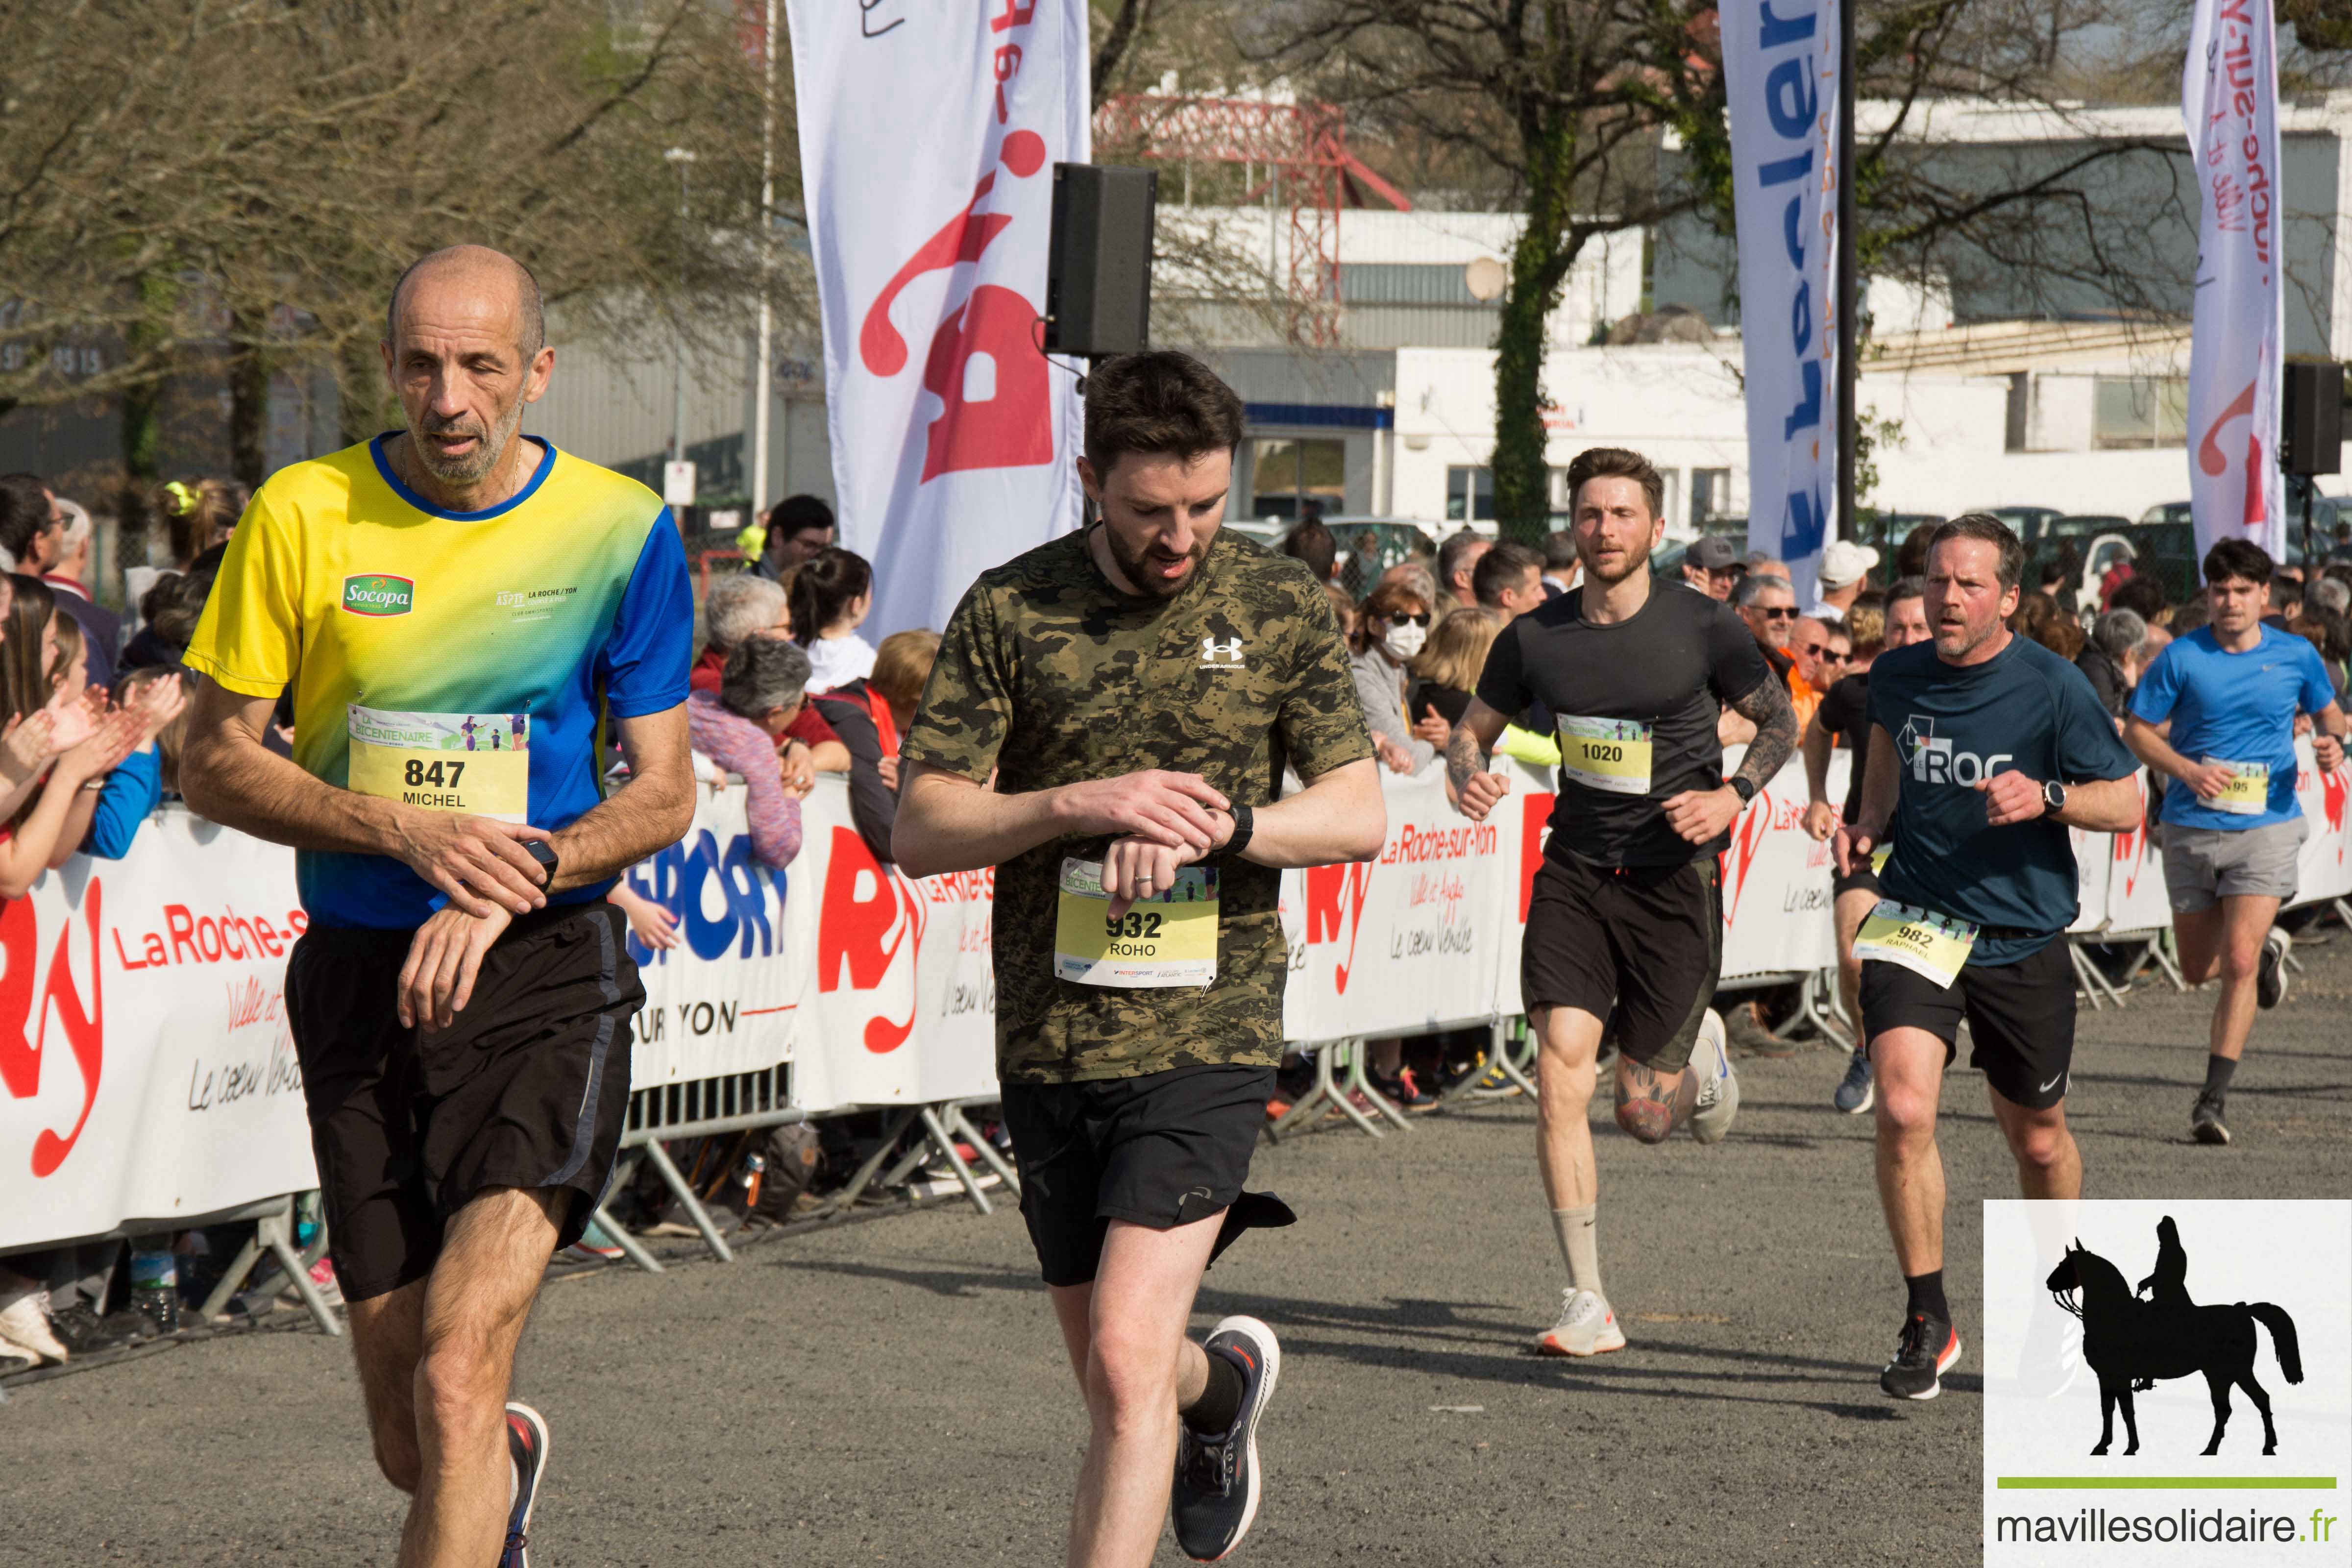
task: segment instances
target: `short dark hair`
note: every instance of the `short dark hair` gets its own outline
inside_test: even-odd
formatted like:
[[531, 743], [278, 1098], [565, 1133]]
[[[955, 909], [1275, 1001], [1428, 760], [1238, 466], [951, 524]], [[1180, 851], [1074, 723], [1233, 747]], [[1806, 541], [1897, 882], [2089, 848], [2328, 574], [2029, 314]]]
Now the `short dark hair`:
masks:
[[1337, 557], [1337, 542], [1328, 526], [1318, 518], [1310, 517], [1300, 522], [1283, 539], [1281, 552], [1307, 564], [1318, 584], [1328, 581]]
[[1894, 605], [1900, 602], [1912, 599], [1925, 600], [1927, 582], [1920, 575], [1905, 575], [1897, 578], [1886, 591], [1882, 605], [1890, 615]]
[[2020, 585], [2026, 559], [2026, 549], [2014, 531], [1998, 518], [1987, 513], [1967, 513], [1934, 526], [1927, 546], [1927, 554], [1948, 540], [1975, 540], [1993, 544], [1997, 551], [1997, 581], [2003, 590]]
[[2110, 609], [2129, 609], [2152, 625], [2168, 605], [2168, 601], [2163, 584], [2153, 573], [2141, 573], [2121, 584], [2108, 600]]
[[25, 471], [0, 476], [0, 545], [20, 563], [28, 552], [31, 542], [50, 526], [51, 511], [47, 484], [40, 477]]
[[2267, 586], [2273, 576], [2273, 563], [2266, 552], [2251, 542], [2243, 539], [2226, 538], [2220, 541], [2207, 552], [2202, 564], [2203, 580], [2209, 584], [2234, 577]]
[[794, 494], [780, 500], [769, 510], [766, 526], [771, 536], [780, 542], [811, 528], [834, 529], [836, 525], [835, 515], [831, 506], [820, 498], [807, 494]]
[[2273, 612], [2283, 612], [2289, 604], [2299, 604], [2303, 597], [2303, 588], [2299, 580], [2284, 573], [2281, 573], [2273, 576], [2270, 584], [2268, 595], [2271, 608]]
[[1173, 455], [1186, 462], [1214, 451], [1232, 451], [1243, 436], [1246, 416], [1243, 400], [1200, 360], [1175, 351], [1150, 351], [1110, 358], [1091, 370], [1086, 379], [1084, 448], [1098, 481], [1107, 478], [1119, 458], [1129, 453]]
[[1662, 474], [1644, 456], [1627, 448], [1593, 447], [1581, 452], [1571, 461], [1566, 475], [1569, 500], [1572, 511], [1582, 484], [1596, 478], [1625, 478], [1636, 480], [1642, 487], [1652, 519], [1663, 516], [1664, 487]]
[[1543, 540], [1542, 553], [1544, 564], [1548, 571], [1559, 572], [1576, 567], [1580, 563], [1572, 532], [1566, 530], [1556, 530], [1547, 534]]
[[1512, 540], [1500, 542], [1481, 556], [1472, 570], [1473, 593], [1481, 607], [1499, 608], [1499, 595], [1529, 571], [1542, 572], [1544, 558], [1531, 547]]

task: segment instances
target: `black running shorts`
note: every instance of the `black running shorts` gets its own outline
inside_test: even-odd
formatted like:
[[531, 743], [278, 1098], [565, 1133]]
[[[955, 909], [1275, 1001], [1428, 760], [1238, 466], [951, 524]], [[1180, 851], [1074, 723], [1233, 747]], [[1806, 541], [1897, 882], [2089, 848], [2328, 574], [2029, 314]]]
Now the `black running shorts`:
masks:
[[1925, 1029], [1945, 1042], [1948, 1066], [1956, 1052], [1958, 1028], [1965, 1016], [1973, 1037], [1970, 1062], [2003, 1098], [2027, 1110], [2044, 1110], [2062, 1101], [2067, 1090], [2075, 1026], [2075, 979], [2066, 937], [2060, 936], [2026, 958], [1999, 965], [1967, 964], [1948, 989], [1899, 964], [1869, 959], [1862, 964], [1860, 999], [1866, 1032], [1872, 1039], [1895, 1027]]
[[1713, 857], [1683, 865], [1612, 868], [1549, 854], [1535, 877], [1523, 947], [1521, 984], [1523, 1008], [1568, 1005], [1605, 1020], [1605, 1037], [1631, 1059], [1662, 1073], [1684, 1068], [1717, 984], [1723, 931], [1717, 866]]
[[1109, 1222], [1118, 1218], [1161, 1231], [1211, 1216], [1237, 1204], [1274, 1088], [1275, 1068], [1209, 1063], [1139, 1076], [1059, 1084], [1003, 1083], [1001, 1105], [1018, 1163], [1022, 1210], [1047, 1285], [1080, 1285], [1095, 1279]]
[[1852, 872], [1837, 872], [1832, 860], [1832, 888], [1833, 900], [1843, 899], [1848, 892], [1862, 891], [1877, 898], [1881, 891], [1877, 875], [1869, 859], [1865, 858], [1856, 862]]
[[470, 1002], [448, 1029], [430, 1034], [398, 1025], [394, 994], [414, 932], [312, 927], [293, 947], [285, 981], [289, 1018], [299, 1063], [338, 1282], [347, 1299], [369, 1299], [427, 1276], [437, 1258], [446, 1223], [475, 1194], [490, 1187], [572, 1188], [557, 1248], [580, 1238], [612, 1173], [630, 1094], [631, 1018], [646, 996], [623, 942], [623, 914], [604, 900], [547, 909], [519, 919], [484, 957]]

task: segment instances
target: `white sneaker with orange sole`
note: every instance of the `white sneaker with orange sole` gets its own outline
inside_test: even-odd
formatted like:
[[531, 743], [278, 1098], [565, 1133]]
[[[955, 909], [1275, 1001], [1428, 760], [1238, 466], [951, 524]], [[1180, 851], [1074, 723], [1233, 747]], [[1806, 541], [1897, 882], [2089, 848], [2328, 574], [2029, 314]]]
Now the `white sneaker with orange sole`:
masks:
[[1537, 1338], [1537, 1348], [1540, 1353], [1570, 1356], [1591, 1356], [1623, 1349], [1628, 1342], [1608, 1303], [1596, 1291], [1570, 1288], [1564, 1290], [1560, 1315], [1553, 1326]]

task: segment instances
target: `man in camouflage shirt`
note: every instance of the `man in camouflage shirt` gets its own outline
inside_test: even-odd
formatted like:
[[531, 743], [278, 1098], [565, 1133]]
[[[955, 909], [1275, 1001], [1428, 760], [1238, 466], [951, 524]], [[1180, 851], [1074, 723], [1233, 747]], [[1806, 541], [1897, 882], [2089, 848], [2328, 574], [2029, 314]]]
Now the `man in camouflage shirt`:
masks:
[[[1385, 840], [1385, 815], [1370, 742], [1328, 598], [1302, 565], [1219, 529], [1244, 412], [1232, 390], [1187, 355], [1156, 352], [1107, 362], [1090, 375], [1082, 479], [1103, 520], [982, 575], [954, 614], [901, 755], [908, 772], [894, 835], [898, 864], [914, 876], [996, 865], [994, 942], [1000, 1079], [1023, 1182], [1023, 1209], [1093, 1424], [1074, 1510], [1070, 1563], [1149, 1563], [1171, 1491], [1180, 1543], [1201, 1561], [1224, 1556], [1250, 1527], [1259, 1500], [1255, 1431], [1279, 1371], [1279, 1348], [1263, 1322], [1231, 1317], [1198, 1346], [1184, 1336], [1193, 1297], [1222, 1236], [1263, 1199], [1242, 1192], [1281, 1047], [1286, 948], [1276, 913], [1280, 868], [1370, 858]], [[1286, 770], [1305, 787], [1277, 801]]]

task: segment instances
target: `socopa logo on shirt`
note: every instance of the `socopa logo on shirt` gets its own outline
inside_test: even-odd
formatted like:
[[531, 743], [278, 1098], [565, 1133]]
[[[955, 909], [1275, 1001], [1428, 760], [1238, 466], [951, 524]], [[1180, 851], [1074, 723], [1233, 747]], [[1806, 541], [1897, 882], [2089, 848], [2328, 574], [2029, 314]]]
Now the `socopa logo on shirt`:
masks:
[[413, 608], [414, 584], [412, 580], [389, 574], [361, 574], [345, 578], [341, 608], [352, 613], [371, 616], [388, 616], [408, 614]]
[[2013, 762], [2013, 753], [1993, 753], [1989, 756], [1954, 749], [1952, 740], [1933, 735], [1934, 718], [1910, 714], [1895, 740], [1905, 763], [1917, 782], [1932, 784], [1952, 784], [1970, 788], [1994, 774], [2002, 763]]

